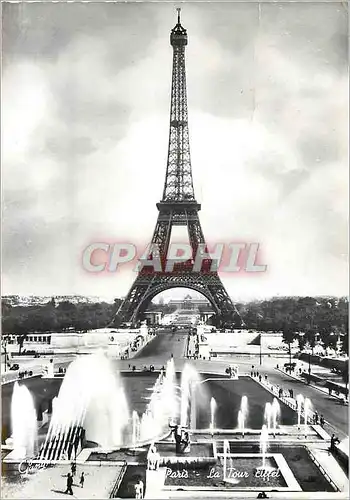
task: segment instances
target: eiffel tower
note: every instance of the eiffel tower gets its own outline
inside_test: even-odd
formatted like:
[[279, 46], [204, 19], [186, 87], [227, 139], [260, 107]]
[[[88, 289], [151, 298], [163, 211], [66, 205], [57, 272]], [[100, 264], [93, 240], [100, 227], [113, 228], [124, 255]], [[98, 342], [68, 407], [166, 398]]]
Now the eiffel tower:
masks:
[[237, 324], [241, 325], [240, 317], [235, 306], [228, 295], [216, 271], [212, 269], [213, 259], [204, 258], [199, 272], [192, 272], [194, 260], [175, 264], [172, 272], [166, 272], [165, 267], [171, 236], [172, 226], [187, 226], [188, 234], [193, 256], [197, 255], [197, 251], [209, 257], [198, 214], [201, 207], [195, 198], [192, 175], [189, 138], [185, 59], [185, 48], [188, 42], [187, 32], [181, 24], [180, 9], [178, 9], [178, 20], [170, 35], [170, 43], [173, 48], [173, 59], [169, 140], [166, 175], [162, 200], [156, 205], [159, 213], [150, 248], [157, 248], [159, 260], [162, 264], [162, 270], [156, 270], [156, 265], [143, 265], [128, 294], [122, 303], [112, 323], [115, 327], [124, 322], [137, 323], [153, 298], [161, 292], [176, 287], [190, 288], [204, 295], [212, 305], [214, 312], [214, 323], [218, 326]]

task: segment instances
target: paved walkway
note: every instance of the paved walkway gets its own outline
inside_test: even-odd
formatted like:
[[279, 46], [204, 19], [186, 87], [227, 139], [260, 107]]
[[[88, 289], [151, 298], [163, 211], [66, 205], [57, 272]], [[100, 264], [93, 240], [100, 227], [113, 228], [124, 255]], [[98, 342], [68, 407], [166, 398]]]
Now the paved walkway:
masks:
[[[320, 386], [314, 383], [307, 384], [307, 382], [304, 378], [300, 377], [296, 371], [291, 373], [287, 373], [284, 369], [279, 369], [281, 372], [312, 387], [324, 393], [329, 395], [329, 390], [325, 387]], [[340, 401], [345, 404], [348, 404], [348, 400], [346, 399], [344, 395], [341, 395], [337, 396], [333, 390], [331, 396], [335, 399]], [[321, 373], [320, 372], [312, 371], [313, 374], [318, 375], [322, 375], [325, 381], [329, 371], [326, 370]], [[345, 387], [345, 384], [341, 384], [337, 382], [338, 385]], [[305, 365], [304, 369], [305, 373], [307, 371], [307, 367]]]
[[328, 446], [326, 447], [318, 445], [311, 445], [310, 448], [311, 453], [321, 467], [326, 473], [332, 481], [341, 492], [348, 491], [349, 485], [348, 477], [346, 475], [339, 465], [337, 461], [332, 454], [328, 451]]
[[[64, 499], [72, 498], [72, 496], [64, 493], [66, 488], [66, 476], [70, 469], [67, 465], [57, 465], [56, 466], [31, 473], [27, 476], [20, 477], [18, 481], [14, 482], [2, 479], [2, 498], [39, 499]], [[73, 488], [73, 498], [83, 499], [92, 498], [100, 499], [103, 498], [109, 498], [110, 493], [115, 483], [119, 477], [122, 469], [121, 465], [109, 464], [102, 466], [84, 464], [84, 467], [77, 467], [77, 475], [74, 480]], [[79, 478], [82, 471], [84, 471], [85, 477], [84, 489], [79, 486]]]

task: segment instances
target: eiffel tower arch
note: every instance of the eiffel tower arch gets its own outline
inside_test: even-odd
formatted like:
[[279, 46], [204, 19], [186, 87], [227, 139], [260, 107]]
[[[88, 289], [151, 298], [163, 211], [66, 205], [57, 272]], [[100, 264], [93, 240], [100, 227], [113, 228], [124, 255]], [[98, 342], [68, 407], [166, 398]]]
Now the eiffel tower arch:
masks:
[[203, 258], [202, 266], [198, 273], [192, 271], [194, 260], [175, 264], [171, 272], [164, 271], [173, 226], [186, 226], [193, 257], [199, 253], [203, 256], [208, 253], [198, 214], [201, 208], [195, 197], [192, 174], [190, 151], [185, 62], [185, 48], [188, 42], [187, 31], [181, 24], [179, 8], [178, 13], [178, 20], [170, 35], [170, 43], [173, 49], [173, 58], [170, 121], [169, 141], [166, 173], [162, 199], [156, 206], [159, 212], [150, 247], [157, 246], [162, 266], [161, 272], [150, 265], [142, 267], [112, 322], [115, 327], [124, 322], [136, 323], [154, 297], [165, 290], [178, 287], [190, 288], [204, 295], [213, 307], [217, 325], [234, 324], [241, 326], [241, 319], [234, 304], [228, 295], [216, 270], [212, 270], [212, 259]]

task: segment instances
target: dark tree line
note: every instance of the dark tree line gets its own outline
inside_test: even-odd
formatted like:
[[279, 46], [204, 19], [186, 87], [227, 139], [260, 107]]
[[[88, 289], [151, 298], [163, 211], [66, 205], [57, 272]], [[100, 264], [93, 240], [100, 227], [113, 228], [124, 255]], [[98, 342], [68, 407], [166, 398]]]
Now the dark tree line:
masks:
[[[340, 335], [342, 339], [343, 350], [348, 353], [348, 298], [339, 298], [285, 297], [236, 305], [247, 329], [256, 329], [262, 331], [283, 331], [285, 342], [290, 343], [297, 337], [301, 346], [307, 342], [314, 346], [318, 337], [327, 346], [334, 347]], [[113, 304], [102, 303], [81, 303], [75, 304], [66, 300], [56, 304], [54, 299], [42, 306], [12, 306], [3, 299], [2, 304], [2, 333], [7, 334], [25, 335], [32, 332], [62, 332], [72, 329], [80, 331], [104, 327], [109, 324], [121, 303], [121, 299], [116, 299]], [[174, 307], [164, 304], [151, 304], [148, 310], [156, 309], [168, 314], [174, 311]], [[300, 332], [306, 335], [300, 336]]]
[[282, 331], [286, 343], [290, 343], [297, 338], [301, 348], [307, 341], [313, 348], [318, 340], [321, 340], [326, 347], [335, 347], [338, 339], [342, 339], [342, 350], [348, 353], [348, 298], [333, 298], [293, 297], [285, 298], [274, 298], [269, 300], [253, 302], [246, 304], [237, 304], [238, 309], [245, 323], [247, 328], [268, 331]]
[[3, 334], [12, 334], [23, 335], [33, 332], [64, 332], [71, 329], [77, 331], [81, 331], [104, 327], [110, 322], [117, 310], [121, 301], [117, 298], [113, 304], [101, 303], [81, 303], [75, 304], [68, 301], [60, 302], [57, 306], [53, 298], [51, 301], [44, 305], [34, 306], [10, 306], [4, 299], [2, 302], [2, 330]]

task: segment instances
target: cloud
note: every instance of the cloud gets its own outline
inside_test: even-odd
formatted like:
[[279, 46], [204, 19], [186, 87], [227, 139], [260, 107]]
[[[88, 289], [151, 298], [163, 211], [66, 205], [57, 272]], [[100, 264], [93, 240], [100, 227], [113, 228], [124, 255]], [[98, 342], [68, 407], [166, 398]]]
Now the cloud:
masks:
[[[161, 197], [166, 166], [172, 58], [168, 35], [174, 21], [173, 5], [161, 4], [117, 4], [8, 4], [4, 9], [3, 148], [3, 254], [4, 293], [77, 293], [124, 296], [135, 275], [126, 271], [116, 276], [89, 276], [81, 270], [81, 250], [92, 241], [129, 241], [146, 245], [152, 235], [157, 215], [155, 204]], [[200, 218], [207, 241], [259, 241], [269, 272], [262, 276], [223, 276], [226, 288], [236, 298], [281, 294], [345, 294], [347, 289], [347, 95], [346, 12], [337, 4], [263, 4], [259, 12], [257, 4], [216, 4], [186, 5], [183, 22], [188, 30], [187, 69], [191, 150], [195, 192], [202, 205]]]

